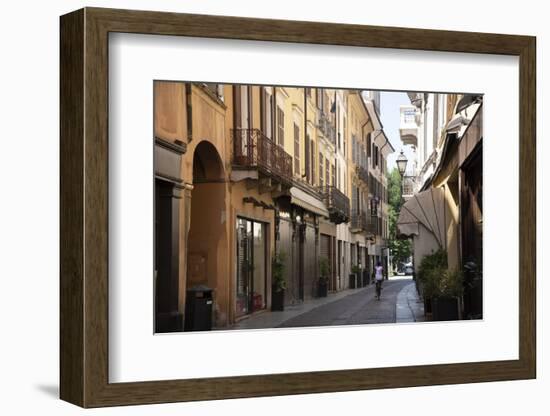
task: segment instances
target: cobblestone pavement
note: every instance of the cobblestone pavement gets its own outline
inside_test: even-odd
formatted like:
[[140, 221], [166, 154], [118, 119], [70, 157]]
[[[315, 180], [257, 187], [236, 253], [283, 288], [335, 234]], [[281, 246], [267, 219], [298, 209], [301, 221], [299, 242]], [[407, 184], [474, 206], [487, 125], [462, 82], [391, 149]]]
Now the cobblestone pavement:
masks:
[[396, 323], [396, 306], [397, 296], [404, 287], [411, 284], [412, 279], [401, 279], [397, 280], [384, 281], [381, 297], [379, 301], [374, 298], [374, 285], [355, 294], [352, 294], [341, 299], [318, 307], [310, 311], [290, 319], [277, 326], [282, 328], [287, 327], [322, 326], [333, 325], [359, 324], [380, 323]]

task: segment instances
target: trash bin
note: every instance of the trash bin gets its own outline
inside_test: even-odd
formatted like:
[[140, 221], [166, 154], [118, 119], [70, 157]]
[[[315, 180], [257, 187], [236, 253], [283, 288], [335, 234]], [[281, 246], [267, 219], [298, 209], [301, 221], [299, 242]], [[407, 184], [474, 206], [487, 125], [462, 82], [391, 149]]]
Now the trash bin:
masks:
[[203, 285], [198, 285], [187, 290], [185, 313], [185, 320], [184, 331], [207, 331], [212, 329], [212, 306], [213, 304], [212, 289]]

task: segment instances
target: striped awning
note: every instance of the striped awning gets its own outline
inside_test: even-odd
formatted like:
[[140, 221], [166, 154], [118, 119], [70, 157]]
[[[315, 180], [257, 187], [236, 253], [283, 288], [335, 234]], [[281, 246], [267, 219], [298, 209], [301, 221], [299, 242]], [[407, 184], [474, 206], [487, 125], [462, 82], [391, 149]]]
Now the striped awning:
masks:
[[446, 248], [446, 237], [444, 196], [444, 192], [443, 188], [431, 188], [416, 194], [402, 206], [397, 223], [397, 236], [408, 237], [415, 235], [419, 235], [419, 225], [424, 226], [435, 238], [441, 248]]

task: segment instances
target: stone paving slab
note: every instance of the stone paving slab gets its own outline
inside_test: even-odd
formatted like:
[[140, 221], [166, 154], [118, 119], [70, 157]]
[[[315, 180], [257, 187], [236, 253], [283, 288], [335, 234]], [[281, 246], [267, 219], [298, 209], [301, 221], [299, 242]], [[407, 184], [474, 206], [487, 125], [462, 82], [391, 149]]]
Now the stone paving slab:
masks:
[[417, 322], [424, 321], [424, 304], [417, 292], [415, 283], [413, 282], [404, 287], [403, 287], [397, 296], [395, 308], [396, 308], [396, 323], [411, 322]]

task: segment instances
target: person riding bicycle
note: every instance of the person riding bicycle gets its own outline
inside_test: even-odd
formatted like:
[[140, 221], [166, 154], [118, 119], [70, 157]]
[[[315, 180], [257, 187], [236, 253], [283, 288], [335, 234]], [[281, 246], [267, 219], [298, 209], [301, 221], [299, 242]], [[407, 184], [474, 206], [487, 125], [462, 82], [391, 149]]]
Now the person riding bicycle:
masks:
[[376, 296], [377, 300], [380, 300], [380, 295], [382, 287], [382, 283], [384, 278], [383, 273], [383, 268], [380, 261], [378, 261], [375, 268], [375, 276], [376, 292]]

